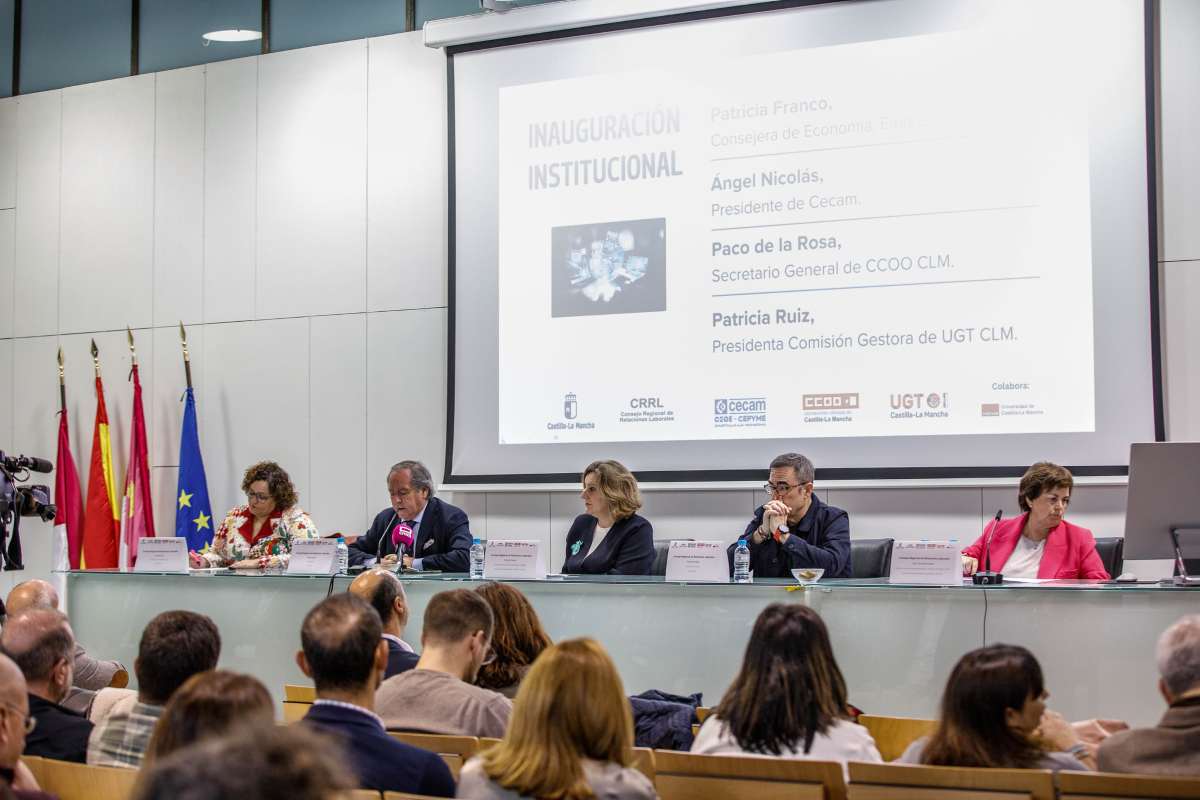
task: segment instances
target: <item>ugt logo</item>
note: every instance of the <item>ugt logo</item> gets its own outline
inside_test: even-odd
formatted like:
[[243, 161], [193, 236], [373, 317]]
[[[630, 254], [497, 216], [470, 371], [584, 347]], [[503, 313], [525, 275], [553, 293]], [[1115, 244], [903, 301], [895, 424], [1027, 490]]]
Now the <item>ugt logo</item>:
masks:
[[569, 393], [565, 395], [563, 405], [563, 414], [565, 419], [576, 419], [578, 412], [578, 405], [575, 393]]

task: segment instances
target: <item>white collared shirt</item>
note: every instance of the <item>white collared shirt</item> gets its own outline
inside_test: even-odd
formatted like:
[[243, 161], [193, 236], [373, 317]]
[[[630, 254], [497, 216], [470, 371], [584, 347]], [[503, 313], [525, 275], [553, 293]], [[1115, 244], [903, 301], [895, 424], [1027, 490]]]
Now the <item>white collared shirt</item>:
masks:
[[409, 644], [399, 637], [388, 633], [383, 633], [381, 637], [395, 643], [408, 653], [415, 653], [415, 650]]
[[1030, 579], [1037, 578], [1041, 560], [1045, 550], [1045, 539], [1035, 543], [1023, 534], [1019, 538], [1014, 550], [1003, 567], [1003, 571], [1006, 577], [1017, 579]]

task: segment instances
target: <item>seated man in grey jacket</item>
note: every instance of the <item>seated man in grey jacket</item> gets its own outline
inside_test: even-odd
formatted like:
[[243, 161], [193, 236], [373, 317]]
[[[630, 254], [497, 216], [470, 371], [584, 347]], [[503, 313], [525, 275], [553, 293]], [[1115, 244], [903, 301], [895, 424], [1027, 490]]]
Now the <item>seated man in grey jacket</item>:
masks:
[[1123, 731], [1113, 734], [1101, 743], [1096, 757], [1099, 771], [1177, 776], [1200, 776], [1200, 613], [1181, 618], [1165, 631], [1158, 641], [1156, 657], [1160, 678], [1158, 686], [1168, 708], [1156, 727]]
[[[74, 655], [74, 687], [60, 705], [86, 715], [95, 691], [110, 686], [122, 688], [128, 684], [128, 673], [125, 667], [117, 661], [98, 660], [90, 656], [82, 645], [76, 640]], [[45, 607], [59, 610], [59, 595], [51, 584], [43, 580], [34, 579], [17, 584], [10, 592], [5, 603], [8, 615], [14, 615], [28, 608]]]

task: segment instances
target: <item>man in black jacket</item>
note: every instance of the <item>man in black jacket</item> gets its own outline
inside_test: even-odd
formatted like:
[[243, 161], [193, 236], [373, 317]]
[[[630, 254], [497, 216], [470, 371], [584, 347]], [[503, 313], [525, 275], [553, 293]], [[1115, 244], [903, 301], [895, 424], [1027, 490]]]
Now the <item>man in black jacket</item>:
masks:
[[467, 515], [460, 509], [433, 497], [434, 489], [432, 477], [428, 469], [418, 461], [404, 460], [392, 466], [386, 479], [392, 506], [378, 514], [367, 532], [358, 538], [349, 548], [350, 564], [371, 564], [375, 559], [384, 566], [402, 560], [404, 568], [452, 572], [467, 572], [469, 567], [469, 552], [473, 540]]
[[[771, 461], [768, 483], [764, 486], [771, 499], [757, 510], [741, 537], [747, 540], [751, 558], [751, 570], [755, 577], [791, 578], [790, 570], [797, 568], [823, 568], [825, 578], [849, 578], [851, 574], [850, 543], [848, 515], [845, 511], [822, 502], [813, 491], [814, 468], [809, 458], [797, 453], [786, 453]], [[728, 549], [731, 575], [733, 568], [733, 557], [737, 544], [736, 540]]]
[[85, 717], [60, 705], [72, 686], [75, 641], [67, 618], [59, 611], [46, 607], [34, 607], [21, 612], [9, 618], [0, 639], [4, 652], [15, 662], [24, 675], [28, 693], [29, 716], [36, 720], [36, 725], [26, 738], [24, 754], [81, 763], [86, 760], [87, 745], [93, 726]]

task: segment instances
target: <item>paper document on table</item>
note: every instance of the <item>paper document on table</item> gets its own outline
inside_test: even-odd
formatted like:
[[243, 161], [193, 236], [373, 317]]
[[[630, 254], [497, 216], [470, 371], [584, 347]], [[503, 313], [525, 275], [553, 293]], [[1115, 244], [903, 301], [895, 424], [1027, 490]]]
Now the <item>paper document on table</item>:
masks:
[[898, 540], [894, 542], [889, 582], [934, 585], [959, 585], [962, 581], [962, 563], [957, 540], [920, 540], [914, 541]]

